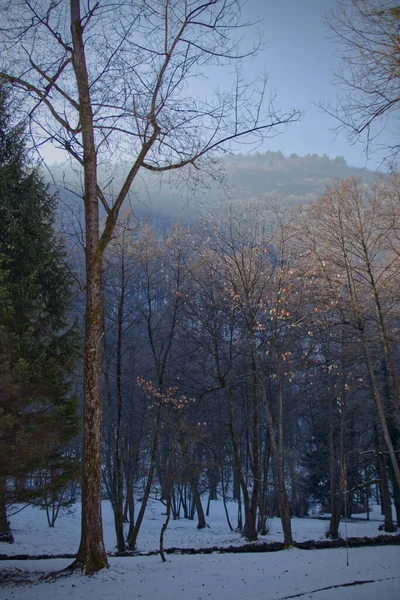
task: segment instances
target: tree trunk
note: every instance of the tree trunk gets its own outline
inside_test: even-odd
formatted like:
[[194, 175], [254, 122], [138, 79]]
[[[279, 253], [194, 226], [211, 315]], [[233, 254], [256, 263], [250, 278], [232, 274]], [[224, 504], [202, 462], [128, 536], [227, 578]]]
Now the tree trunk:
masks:
[[[122, 352], [123, 330], [123, 318], [125, 294], [124, 262], [122, 262], [121, 290], [120, 295], [118, 311], [117, 361], [117, 418], [114, 474], [115, 478], [115, 490], [116, 496], [114, 506], [114, 517], [118, 552], [123, 552], [125, 549], [125, 543], [123, 527], [124, 519], [123, 485], [124, 481], [123, 476], [123, 453], [122, 416], [123, 402], [122, 379]], [[124, 257], [122, 254], [122, 261], [124, 261]]]
[[[132, 476], [128, 476], [126, 484], [127, 485], [126, 496], [126, 501], [124, 513], [124, 522], [129, 521], [130, 527], [130, 531], [132, 526], [134, 526], [135, 514], [134, 497], [134, 493], [133, 480]], [[129, 533], [128, 536], [129, 539]]]
[[191, 486], [195, 505], [197, 513], [198, 521], [197, 529], [202, 529], [207, 527], [207, 522], [206, 524], [205, 516], [201, 500], [201, 497], [198, 490], [197, 482], [195, 480], [191, 480]]
[[251, 386], [252, 403], [252, 463], [253, 485], [250, 506], [246, 513], [246, 521], [245, 528], [247, 540], [257, 540], [258, 535], [257, 520], [257, 513], [259, 502], [260, 478], [259, 451], [259, 406], [257, 388], [256, 363], [256, 357], [255, 341], [253, 336], [252, 361], [252, 388]]
[[[243, 495], [245, 522], [243, 531], [245, 536], [249, 541], [253, 541], [257, 540], [256, 516], [252, 512], [248, 489], [243, 474], [240, 456], [239, 445], [235, 429], [235, 421], [234, 408], [232, 396], [230, 389], [225, 386], [223, 386], [227, 398], [229, 403], [230, 415], [229, 427], [233, 449], [237, 477], [239, 481], [240, 489]], [[238, 524], [241, 520], [241, 510], [240, 512], [240, 520], [238, 517]]]
[[154, 474], [156, 459], [156, 455], [159, 437], [159, 433], [161, 418], [161, 405], [159, 405], [157, 411], [156, 423], [155, 428], [151, 451], [149, 471], [141, 505], [137, 519], [133, 526], [130, 523], [130, 529], [128, 537], [128, 546], [130, 550], [135, 550], [137, 539], [143, 519], [149, 498]]
[[284, 538], [284, 545], [286, 548], [294, 546], [293, 536], [292, 538], [291, 522], [290, 505], [287, 495], [286, 488], [280, 490], [279, 497], [279, 503], [280, 517], [283, 530]]
[[99, 211], [97, 193], [97, 161], [94, 138], [93, 119], [83, 38], [79, 0], [70, 0], [72, 42], [73, 46], [72, 61], [78, 87], [80, 124], [82, 135], [84, 179], [85, 226], [86, 240], [86, 301], [85, 324], [84, 365], [84, 432], [83, 447], [81, 539], [76, 559], [70, 568], [79, 568], [90, 574], [108, 566], [103, 539], [101, 503], [102, 431], [101, 343], [103, 331], [102, 281], [102, 254], [99, 247]]
[[391, 475], [391, 479], [393, 491], [393, 498], [395, 507], [396, 515], [397, 527], [400, 527], [400, 489], [394, 476], [392, 472]]
[[341, 502], [339, 502], [337, 487], [336, 459], [335, 452], [334, 431], [335, 427], [334, 418], [334, 398], [331, 394], [329, 408], [329, 454], [330, 476], [330, 502], [331, 514], [329, 531], [328, 531], [327, 536], [333, 539], [337, 539], [339, 536], [339, 527], [341, 512]]
[[221, 464], [221, 483], [222, 497], [224, 509], [228, 525], [229, 528], [232, 533], [233, 529], [233, 528], [230, 520], [227, 506], [226, 501], [225, 485], [224, 478], [224, 467], [222, 463]]
[[162, 561], [162, 562], [166, 562], [166, 559], [164, 551], [164, 535], [167, 528], [170, 520], [171, 508], [171, 497], [169, 493], [166, 500], [167, 504], [166, 505], [166, 517], [165, 521], [162, 526], [160, 534], [160, 554]]
[[[262, 389], [263, 401], [267, 418], [267, 425], [270, 438], [272, 456], [273, 456], [277, 474], [279, 494], [279, 510], [284, 536], [284, 544], [286, 548], [294, 545], [291, 528], [290, 502], [288, 498], [285, 484], [284, 471], [283, 441], [282, 427], [280, 427], [280, 436], [277, 443], [271, 409], [265, 386], [261, 379], [262, 385]], [[281, 445], [281, 451], [278, 449]]]
[[14, 539], [11, 531], [10, 524], [7, 518], [6, 499], [6, 483], [7, 481], [5, 477], [1, 476], [0, 479], [0, 542], [13, 543]]
[[381, 483], [382, 499], [382, 506], [384, 517], [384, 530], [387, 532], [394, 532], [396, 528], [393, 523], [392, 510], [389, 487], [388, 480], [385, 457], [384, 453], [380, 452], [379, 456], [380, 470]]
[[251, 541], [255, 541], [258, 539], [257, 522], [256, 523], [257, 515], [253, 508], [252, 503], [245, 508], [245, 518], [244, 533], [247, 540]]
[[87, 267], [87, 296], [84, 368], [84, 392], [85, 396], [84, 417], [84, 436], [82, 486], [82, 504], [81, 541], [76, 560], [72, 567], [84, 569], [86, 574], [93, 573], [108, 565], [103, 539], [101, 503], [102, 431], [101, 361], [102, 312], [101, 289], [101, 262], [97, 256], [92, 256], [87, 243], [86, 257]]
[[344, 431], [346, 410], [345, 393], [343, 389], [343, 399], [340, 414], [340, 431], [339, 468], [339, 475], [338, 477], [336, 465], [335, 432], [335, 411], [336, 399], [332, 394], [330, 400], [329, 442], [330, 466], [331, 500], [331, 513], [330, 526], [327, 536], [336, 540], [339, 536], [339, 528], [341, 515], [345, 497], [345, 486], [346, 472], [344, 446]]

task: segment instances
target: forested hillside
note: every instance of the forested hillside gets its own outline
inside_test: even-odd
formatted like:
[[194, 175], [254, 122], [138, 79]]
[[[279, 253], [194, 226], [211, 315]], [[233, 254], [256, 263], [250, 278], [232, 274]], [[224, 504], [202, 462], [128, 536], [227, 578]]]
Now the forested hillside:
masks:
[[[342, 156], [331, 159], [327, 156], [309, 155], [301, 157], [293, 154], [286, 158], [281, 152], [269, 152], [251, 155], [229, 154], [215, 164], [211, 174], [203, 173], [198, 181], [185, 181], [181, 176], [156, 176], [145, 173], [133, 187], [130, 193], [130, 202], [135, 208], [135, 214], [142, 218], [148, 216], [154, 221], [166, 223], [178, 218], [184, 222], [189, 223], [200, 213], [214, 208], [223, 200], [229, 197], [238, 202], [252, 198], [277, 199], [281, 205], [290, 206], [306, 203], [314, 200], [322, 194], [327, 184], [339, 179], [355, 177], [367, 182], [372, 181], [375, 176], [374, 172], [349, 166]], [[81, 200], [75, 194], [80, 194], [80, 177], [65, 164], [51, 166], [49, 181], [59, 187], [62, 200], [69, 206], [82, 213]], [[99, 171], [102, 181], [111, 183], [108, 188], [110, 194], [118, 188], [128, 168], [123, 162], [116, 166], [100, 167]]]

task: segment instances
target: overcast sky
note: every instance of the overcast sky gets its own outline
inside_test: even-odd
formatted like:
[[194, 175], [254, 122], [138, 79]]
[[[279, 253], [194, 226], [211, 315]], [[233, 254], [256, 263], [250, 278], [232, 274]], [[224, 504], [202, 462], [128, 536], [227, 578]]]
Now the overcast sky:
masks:
[[[264, 68], [268, 74], [270, 89], [276, 93], [278, 102], [283, 109], [297, 108], [304, 112], [301, 121], [290, 126], [284, 134], [266, 142], [263, 149], [280, 150], [285, 154], [296, 153], [302, 155], [308, 153], [326, 154], [330, 156], [343, 155], [350, 165], [376, 168], [381, 163], [382, 155], [377, 154], [367, 163], [362, 144], [350, 145], [344, 133], [336, 134], [332, 131], [337, 127], [337, 121], [313, 105], [322, 102], [335, 103], [342, 90], [333, 84], [332, 71], [339, 66], [338, 57], [339, 49], [326, 23], [326, 18], [329, 12], [335, 5], [335, 0], [247, 0], [243, 13], [251, 18], [258, 17], [263, 20], [259, 27], [263, 31], [265, 47], [249, 65], [255, 78]], [[387, 131], [386, 138], [390, 135]]]
[[[300, 122], [291, 124], [283, 134], [265, 141], [258, 151], [280, 150], [286, 155], [293, 153], [301, 155], [309, 153], [326, 154], [331, 157], [342, 155], [350, 165], [375, 169], [382, 165], [383, 154], [376, 153], [367, 161], [362, 143], [350, 145], [344, 132], [336, 133], [337, 121], [317, 106], [321, 103], [329, 103], [334, 106], [343, 90], [333, 83], [333, 72], [339, 67], [339, 49], [326, 23], [330, 11], [336, 4], [336, 0], [243, 0], [243, 20], [260, 21], [255, 27], [246, 30], [244, 42], [249, 48], [254, 38], [254, 32], [259, 30], [264, 40], [264, 47], [250, 60], [246, 62], [245, 75], [250, 80], [260, 80], [265, 72], [269, 77], [268, 88], [270, 94], [276, 95], [276, 105], [284, 111], [298, 109], [303, 113]], [[218, 68], [218, 80], [212, 72], [205, 74], [205, 79], [194, 82], [194, 93], [217, 86], [228, 82], [228, 73], [224, 74]], [[49, 163], [59, 160], [64, 155], [49, 146], [44, 149], [44, 156]], [[243, 152], [247, 152], [249, 148], [245, 146], [238, 148]], [[386, 130], [385, 139], [390, 140], [390, 133]]]

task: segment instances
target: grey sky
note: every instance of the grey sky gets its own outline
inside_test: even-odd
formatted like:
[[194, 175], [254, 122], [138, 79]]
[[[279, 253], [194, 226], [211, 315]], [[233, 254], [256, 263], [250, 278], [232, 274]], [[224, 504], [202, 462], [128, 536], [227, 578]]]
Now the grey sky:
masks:
[[[382, 154], [376, 153], [367, 163], [362, 144], [350, 145], [344, 132], [335, 135], [336, 121], [314, 105], [321, 101], [336, 104], [337, 96], [344, 92], [333, 81], [332, 73], [338, 66], [339, 49], [326, 24], [326, 16], [335, 4], [335, 0], [248, 0], [244, 8], [244, 14], [250, 18], [258, 17], [264, 19], [260, 27], [264, 33], [265, 47], [249, 66], [254, 76], [264, 68], [268, 74], [270, 89], [276, 92], [278, 102], [283, 109], [297, 108], [304, 112], [301, 122], [291, 125], [284, 134], [266, 142], [263, 149], [280, 150], [285, 154], [295, 152], [301, 155], [308, 153], [326, 154], [330, 156], [343, 155], [349, 163], [355, 166], [367, 166], [375, 169], [381, 162]], [[387, 130], [386, 139], [391, 134]]]

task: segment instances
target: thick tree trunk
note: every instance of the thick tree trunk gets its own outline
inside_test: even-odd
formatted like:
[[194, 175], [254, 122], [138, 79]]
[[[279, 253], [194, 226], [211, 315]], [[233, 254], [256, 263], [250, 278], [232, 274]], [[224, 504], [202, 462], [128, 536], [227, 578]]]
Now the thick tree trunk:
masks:
[[198, 523], [197, 528], [200, 529], [207, 527], [207, 525], [203, 508], [200, 495], [198, 489], [197, 483], [194, 479], [191, 482], [191, 487], [194, 499], [195, 506], [197, 511]]
[[[131, 533], [131, 529], [134, 525], [135, 517], [134, 494], [133, 480], [132, 476], [128, 476], [126, 482], [127, 487], [126, 494], [126, 501], [124, 513], [124, 522], [129, 521], [130, 526], [129, 530]], [[128, 537], [129, 539], [130, 534], [129, 532]]]
[[108, 565], [103, 542], [103, 534], [101, 504], [102, 432], [101, 360], [102, 312], [101, 287], [101, 262], [97, 256], [93, 256], [87, 243], [86, 259], [87, 265], [87, 298], [85, 344], [84, 361], [84, 393], [85, 397], [84, 416], [84, 438], [82, 484], [82, 506], [81, 541], [76, 560], [73, 566], [84, 569], [87, 574], [93, 573]]
[[279, 498], [279, 503], [280, 517], [283, 530], [284, 538], [284, 546], [288, 548], [294, 545], [293, 537], [292, 536], [291, 523], [290, 504], [287, 495], [286, 489], [280, 489]]
[[6, 478], [2, 476], [0, 478], [0, 542], [13, 543], [14, 539], [11, 531], [10, 524], [7, 518], [6, 499]]
[[258, 537], [257, 524], [257, 514], [253, 507], [251, 502], [245, 509], [245, 518], [244, 533], [247, 540], [252, 541], [256, 541]]
[[99, 211], [97, 193], [97, 159], [94, 138], [93, 119], [81, 20], [79, 0], [70, 0], [72, 42], [73, 46], [72, 61], [78, 89], [79, 101], [80, 126], [82, 130], [86, 248], [86, 302], [85, 325], [84, 366], [84, 430], [83, 451], [81, 540], [76, 560], [70, 568], [79, 568], [90, 574], [108, 566], [103, 539], [101, 504], [102, 432], [102, 378], [101, 343], [103, 331], [102, 274], [102, 255], [99, 244]]
[[384, 517], [384, 530], [387, 532], [394, 532], [396, 528], [395, 527], [393, 522], [392, 513], [392, 509], [390, 495], [387, 472], [385, 456], [383, 452], [379, 453], [380, 474], [381, 482], [382, 502], [382, 506]]
[[339, 538], [339, 528], [341, 517], [341, 503], [337, 497], [332, 500], [331, 498], [331, 514], [329, 530], [327, 534], [328, 537], [335, 540]]

